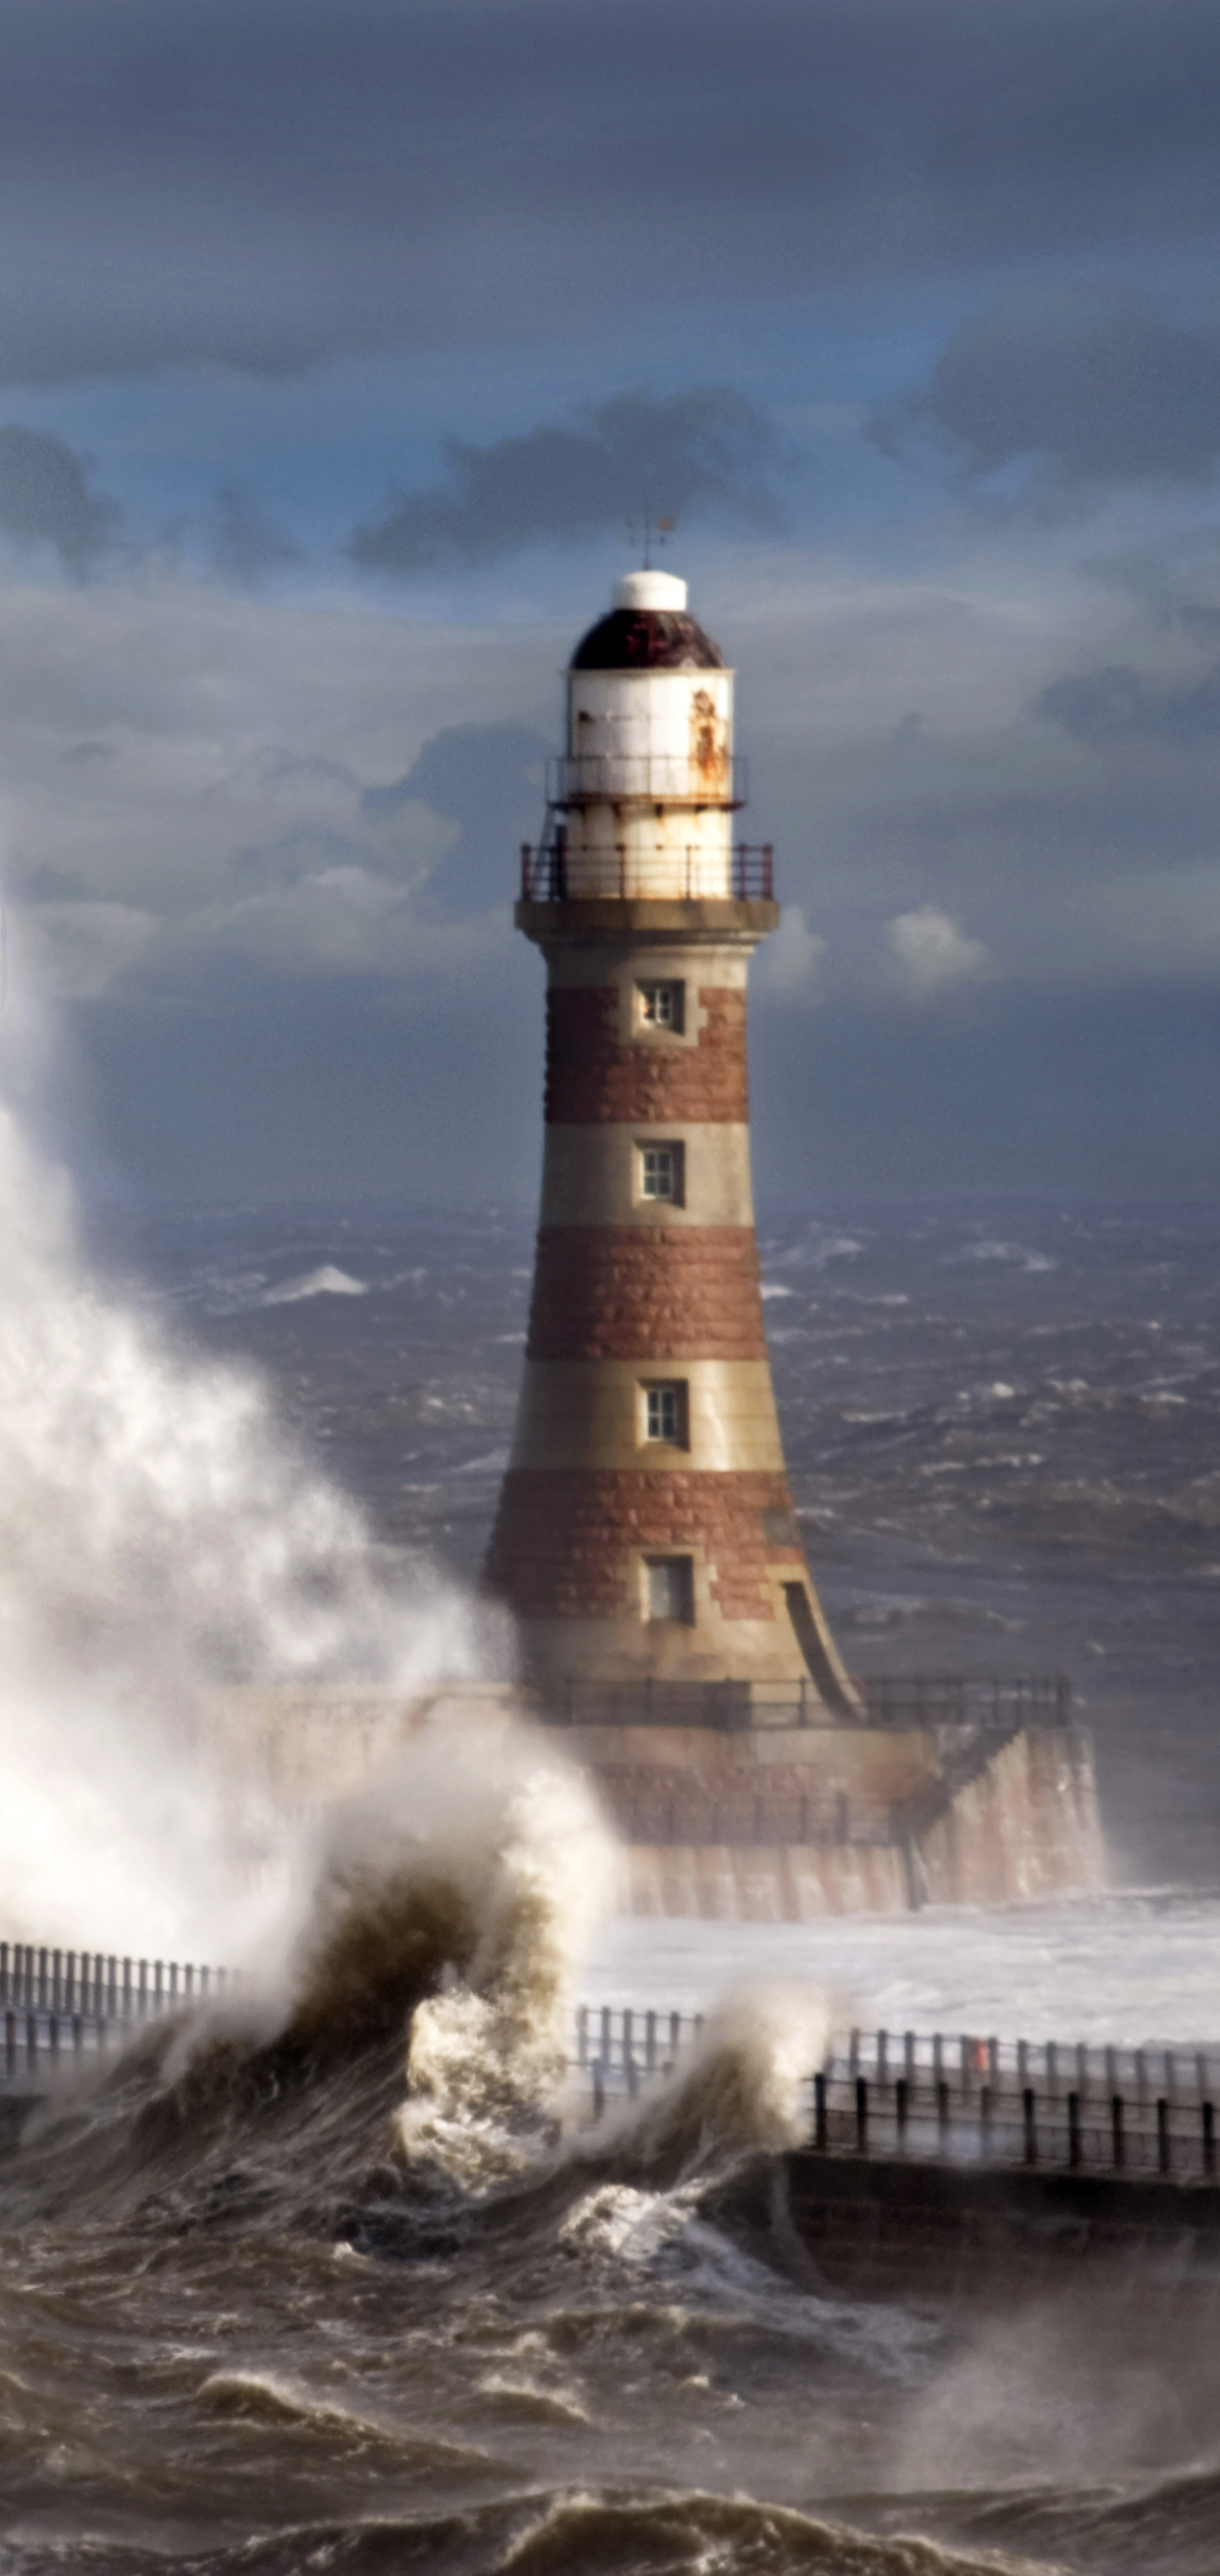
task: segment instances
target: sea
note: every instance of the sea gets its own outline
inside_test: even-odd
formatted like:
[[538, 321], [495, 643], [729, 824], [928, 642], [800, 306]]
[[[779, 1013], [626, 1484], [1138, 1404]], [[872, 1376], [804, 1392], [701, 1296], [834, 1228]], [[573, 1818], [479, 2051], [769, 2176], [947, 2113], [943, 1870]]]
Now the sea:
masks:
[[[764, 1213], [759, 1226], [765, 1316], [789, 1472], [811, 1568], [849, 1668], [870, 1674], [1064, 1674], [1096, 1745], [1113, 1868], [1127, 1884], [1220, 1882], [1220, 1207], [885, 1199]], [[199, 1348], [254, 1362], [268, 1376], [281, 1414], [369, 1510], [382, 1537], [476, 1585], [508, 1452], [528, 1314], [533, 1244], [529, 1215], [446, 1216], [378, 1205], [95, 1210], [95, 1257], [136, 1295], [167, 1305]]]
[[[618, 1920], [598, 1908], [605, 1828], [549, 1746], [474, 1744], [452, 1777], [409, 1761], [314, 1845], [277, 1979], [184, 2028], [148, 2032], [97, 2081], [47, 2102], [0, 2157], [0, 2571], [354, 2576], [817, 2571], [852, 2576], [1070, 2569], [1208, 2576], [1220, 2565], [1220, 2287], [1174, 2272], [1090, 2291], [1066, 2256], [1062, 2293], [987, 2302], [834, 2296], [807, 2263], [770, 2258], [725, 2215], [733, 2176], [800, 2133], [804, 2076], [838, 2025], [1153, 2043], [1220, 2041], [1220, 1206], [846, 1196], [765, 1211], [759, 1225], [767, 1322], [791, 1479], [814, 1577], [850, 1668], [863, 1674], [1065, 1675], [1095, 1746], [1112, 1885], [1095, 1899], [795, 1926]], [[530, 1217], [366, 1203], [200, 1207], [105, 1202], [84, 1211], [87, 1290], [167, 1349], [253, 1386], [308, 1476], [355, 1498], [388, 1583], [457, 1596], [475, 1584], [510, 1440], [531, 1280]], [[595, 2132], [558, 2061], [557, 2032], [577, 2000], [704, 2013], [699, 2061]], [[158, 1433], [156, 1489], [167, 1514], [184, 1506]], [[228, 1508], [209, 1448], [209, 1549]]]

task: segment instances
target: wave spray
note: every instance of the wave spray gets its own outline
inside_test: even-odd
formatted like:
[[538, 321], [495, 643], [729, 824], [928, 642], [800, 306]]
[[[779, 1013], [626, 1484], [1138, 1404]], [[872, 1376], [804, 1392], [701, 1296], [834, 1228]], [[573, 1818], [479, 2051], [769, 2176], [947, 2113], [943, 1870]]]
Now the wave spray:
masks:
[[24, 1100], [46, 1040], [32, 1013], [7, 1012], [0, 1058], [0, 1513], [0, 1870], [8, 1937], [208, 1956], [243, 1939], [225, 1800], [195, 1731], [201, 1692], [216, 1684], [370, 1681], [405, 1697], [480, 1675], [485, 1628], [468, 1598], [429, 1567], [389, 1560], [360, 1511], [284, 1431], [255, 1372], [192, 1355], [150, 1311], [90, 1275], [70, 1181], [36, 1142]]

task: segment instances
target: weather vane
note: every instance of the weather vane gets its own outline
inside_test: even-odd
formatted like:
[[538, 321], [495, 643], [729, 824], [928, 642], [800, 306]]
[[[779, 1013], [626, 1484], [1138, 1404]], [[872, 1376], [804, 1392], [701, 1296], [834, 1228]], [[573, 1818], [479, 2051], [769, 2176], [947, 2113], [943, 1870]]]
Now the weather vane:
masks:
[[652, 569], [652, 554], [654, 547], [659, 550], [674, 531], [676, 523], [673, 516], [655, 515], [649, 503], [644, 508], [640, 517], [628, 521], [628, 532], [633, 541], [639, 536], [642, 542], [643, 569]]

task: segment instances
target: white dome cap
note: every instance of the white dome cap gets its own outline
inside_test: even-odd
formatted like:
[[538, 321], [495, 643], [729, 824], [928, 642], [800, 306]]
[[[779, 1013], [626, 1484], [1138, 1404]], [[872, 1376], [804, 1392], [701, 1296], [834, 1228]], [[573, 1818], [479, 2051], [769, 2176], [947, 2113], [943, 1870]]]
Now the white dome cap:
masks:
[[642, 569], [627, 574], [616, 581], [613, 593], [613, 608], [665, 611], [681, 613], [687, 609], [688, 586], [685, 581], [669, 573], [652, 569]]

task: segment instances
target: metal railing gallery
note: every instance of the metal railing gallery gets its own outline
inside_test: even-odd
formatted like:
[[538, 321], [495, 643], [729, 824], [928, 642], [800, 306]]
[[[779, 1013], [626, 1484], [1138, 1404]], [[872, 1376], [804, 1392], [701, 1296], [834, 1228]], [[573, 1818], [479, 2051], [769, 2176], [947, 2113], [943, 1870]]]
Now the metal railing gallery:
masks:
[[537, 845], [521, 844], [521, 901], [529, 903], [552, 903], [588, 899], [645, 900], [698, 900], [707, 897], [709, 877], [729, 862], [727, 887], [722, 888], [722, 899], [771, 901], [774, 893], [774, 845], [734, 845], [727, 851], [711, 851], [699, 846], [650, 852], [619, 843], [612, 848], [570, 852], [561, 839]]

